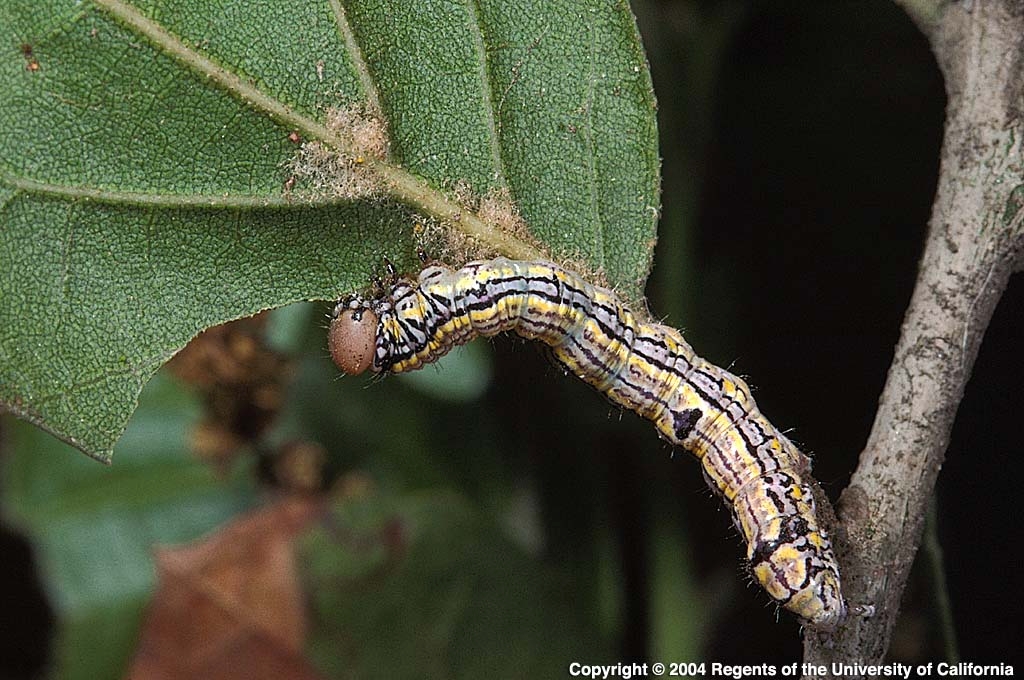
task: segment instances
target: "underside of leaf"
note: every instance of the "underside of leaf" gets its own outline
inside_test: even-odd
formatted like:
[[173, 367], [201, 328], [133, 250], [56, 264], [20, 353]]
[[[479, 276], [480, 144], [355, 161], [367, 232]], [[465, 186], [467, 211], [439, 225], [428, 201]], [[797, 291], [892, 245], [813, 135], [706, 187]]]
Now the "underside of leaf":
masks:
[[[0, 67], [0, 201], [0, 403], [98, 458], [108, 460], [148, 378], [192, 337], [212, 325], [300, 300], [326, 300], [365, 286], [385, 255], [407, 272], [415, 268], [415, 224], [424, 217], [453, 228], [492, 252], [535, 257], [538, 243], [557, 257], [571, 257], [602, 274], [626, 296], [637, 300], [650, 263], [658, 201], [658, 163], [653, 95], [635, 24], [627, 3], [406, 3], [400, 9], [363, 1], [260, 4], [179, 0], [74, 2], [14, 0], [0, 8], [0, 24], [23, 43]], [[338, 112], [372, 112], [386, 133], [373, 153]], [[483, 208], [485, 196], [499, 196], [529, 230], [529, 240]], [[361, 190], [324, 191], [333, 161], [341, 172], [364, 173]], [[467, 208], [455, 193], [457, 185], [476, 197]], [[318, 148], [320, 176], [307, 156]]]

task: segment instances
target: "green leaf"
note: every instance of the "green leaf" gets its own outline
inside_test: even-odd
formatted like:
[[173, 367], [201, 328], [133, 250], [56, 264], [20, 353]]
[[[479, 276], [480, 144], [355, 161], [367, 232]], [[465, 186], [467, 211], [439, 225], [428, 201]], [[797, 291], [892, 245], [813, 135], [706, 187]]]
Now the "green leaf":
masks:
[[154, 585], [153, 548], [157, 545], [190, 541], [252, 505], [256, 499], [252, 483], [242, 476], [226, 481], [186, 454], [185, 431], [200, 411], [195, 399], [161, 375], [152, 380], [145, 390], [139, 411], [116, 448], [126, 459], [115, 468], [101, 466], [75, 453], [70, 447], [25, 424], [3, 422], [11, 425], [2, 467], [4, 519], [17, 524], [34, 545], [44, 584], [57, 617], [49, 677], [66, 679], [119, 678], [135, 645], [139, 620]]
[[424, 394], [437, 399], [453, 402], [468, 402], [478, 400], [484, 393], [492, 380], [492, 369], [487, 345], [483, 343], [470, 343], [444, 356], [430, 369], [396, 376], [396, 380], [402, 380]]
[[372, 495], [340, 502], [324, 525], [307, 536], [300, 561], [304, 568], [316, 627], [311, 636], [311, 653], [332, 677], [375, 678], [537, 678], [562, 676], [573, 660], [596, 664], [614, 657], [614, 642], [598, 633], [582, 616], [579, 589], [570, 573], [546, 567], [496, 531], [463, 497], [451, 492], [435, 491], [398, 497]]
[[[232, 0], [149, 0], [130, 5], [118, 0], [10, 0], [0, 5], [0, 25], [13, 40], [0, 64], [0, 360], [0, 404], [93, 455], [108, 460], [147, 379], [202, 328], [299, 300], [327, 300], [365, 285], [385, 254], [407, 271], [415, 267], [414, 214], [449, 224], [492, 251], [519, 257], [538, 257], [538, 248], [456, 201], [454, 193], [509, 195], [537, 240], [555, 256], [571, 256], [604, 274], [626, 296], [638, 300], [650, 261], [657, 207], [658, 165], [653, 93], [634, 21], [626, 2], [414, 2], [237, 3]], [[318, 189], [308, 161], [297, 162], [301, 141], [321, 140], [320, 161], [326, 149], [376, 194], [368, 198]], [[369, 121], [387, 120], [389, 156], [363, 155], [359, 136], [328, 113], [361, 110]], [[329, 176], [338, 164], [311, 168]]]

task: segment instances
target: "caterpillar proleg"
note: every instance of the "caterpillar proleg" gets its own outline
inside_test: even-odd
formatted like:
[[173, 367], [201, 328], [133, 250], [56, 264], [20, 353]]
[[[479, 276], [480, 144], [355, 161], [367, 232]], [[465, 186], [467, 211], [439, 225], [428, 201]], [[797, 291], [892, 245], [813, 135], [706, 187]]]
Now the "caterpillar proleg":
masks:
[[676, 329], [640, 320], [610, 292], [553, 263], [497, 259], [469, 263], [457, 270], [434, 264], [423, 269], [416, 280], [397, 277], [373, 297], [347, 296], [336, 304], [328, 337], [332, 357], [344, 373], [399, 373], [418, 369], [478, 335], [489, 336], [506, 331], [544, 343], [561, 366], [607, 396], [614, 403], [652, 422], [663, 439], [692, 453], [700, 461], [708, 485], [724, 500], [747, 545], [747, 558], [755, 579], [778, 604], [797, 615], [809, 627], [826, 631], [835, 628], [846, 616], [846, 604], [841, 593], [839, 571], [826, 530], [818, 523], [812, 491], [807, 482], [810, 460], [761, 414], [743, 380], [697, 356]]

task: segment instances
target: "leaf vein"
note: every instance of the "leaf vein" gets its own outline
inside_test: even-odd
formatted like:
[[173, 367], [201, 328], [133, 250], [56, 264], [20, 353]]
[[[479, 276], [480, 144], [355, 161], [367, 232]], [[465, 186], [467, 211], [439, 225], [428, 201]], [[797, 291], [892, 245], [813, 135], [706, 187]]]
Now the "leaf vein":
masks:
[[605, 230], [599, 202], [597, 190], [599, 178], [596, 163], [596, 150], [594, 136], [594, 125], [593, 112], [597, 74], [596, 69], [597, 53], [597, 44], [596, 29], [592, 21], [587, 23], [591, 34], [587, 81], [587, 89], [584, 107], [585, 125], [586, 134], [584, 136], [587, 149], [586, 160], [588, 173], [590, 178], [589, 187], [591, 211], [593, 215], [594, 230], [598, 233], [594, 241], [599, 246], [599, 252], [594, 254], [596, 260], [602, 267], [606, 266]]
[[383, 111], [381, 107], [380, 98], [374, 79], [350, 24], [344, 8], [340, 0], [329, 0], [337, 24], [338, 30], [345, 44], [348, 53], [366, 99], [366, 105], [369, 111], [379, 114]]
[[331, 197], [306, 197], [296, 200], [283, 195], [259, 195], [187, 194], [102, 189], [82, 186], [65, 185], [2, 174], [0, 180], [16, 190], [39, 195], [117, 205], [141, 205], [170, 208], [195, 207], [234, 209], [281, 208], [331, 204], [344, 204], [352, 201]]
[[477, 52], [483, 102], [486, 118], [490, 150], [496, 178], [499, 187], [507, 187], [507, 182], [501, 140], [501, 126], [500, 113], [495, 104], [495, 83], [490, 74], [486, 43], [482, 28], [478, 0], [467, 0], [467, 9], [470, 16], [469, 28], [474, 48]]
[[[337, 134], [325, 125], [299, 113], [280, 101], [268, 95], [246, 80], [185, 45], [181, 40], [122, 0], [93, 0], [93, 2], [128, 27], [140, 33], [168, 54], [195, 72], [218, 84], [247, 105], [264, 112], [273, 119], [303, 133], [307, 137], [323, 140], [343, 153], [354, 156], [358, 154]], [[443, 195], [421, 179], [403, 169], [380, 160], [368, 158], [365, 167], [379, 174], [392, 197], [401, 202], [449, 224], [508, 256], [524, 259], [540, 258], [540, 253], [534, 246], [498, 229]]]

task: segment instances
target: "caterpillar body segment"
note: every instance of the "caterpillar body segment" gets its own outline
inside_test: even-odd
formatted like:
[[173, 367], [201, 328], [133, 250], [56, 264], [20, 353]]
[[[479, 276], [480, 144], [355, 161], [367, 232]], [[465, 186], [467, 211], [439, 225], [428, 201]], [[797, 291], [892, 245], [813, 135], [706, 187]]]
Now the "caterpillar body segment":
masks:
[[[469, 263], [457, 271], [436, 264], [424, 268], [416, 280], [399, 278], [375, 298], [348, 297], [337, 304], [330, 330], [331, 356], [344, 355], [347, 363], [335, 362], [346, 372], [400, 373], [420, 368], [478, 335], [490, 336], [506, 331], [545, 343], [560, 366], [605, 394], [614, 403], [654, 423], [660, 437], [692, 453], [700, 461], [708, 485], [726, 502], [747, 546], [747, 555], [754, 577], [775, 601], [801, 618], [806, 626], [825, 631], [835, 628], [846, 616], [847, 607], [841, 593], [839, 571], [827, 533], [817, 522], [814, 497], [804, 479], [809, 476], [810, 461], [760, 413], [745, 381], [697, 356], [677, 330], [662, 324], [641, 321], [610, 292], [555, 264], [497, 259]], [[377, 320], [373, 350], [364, 343], [364, 328], [352, 329], [370, 317]]]

